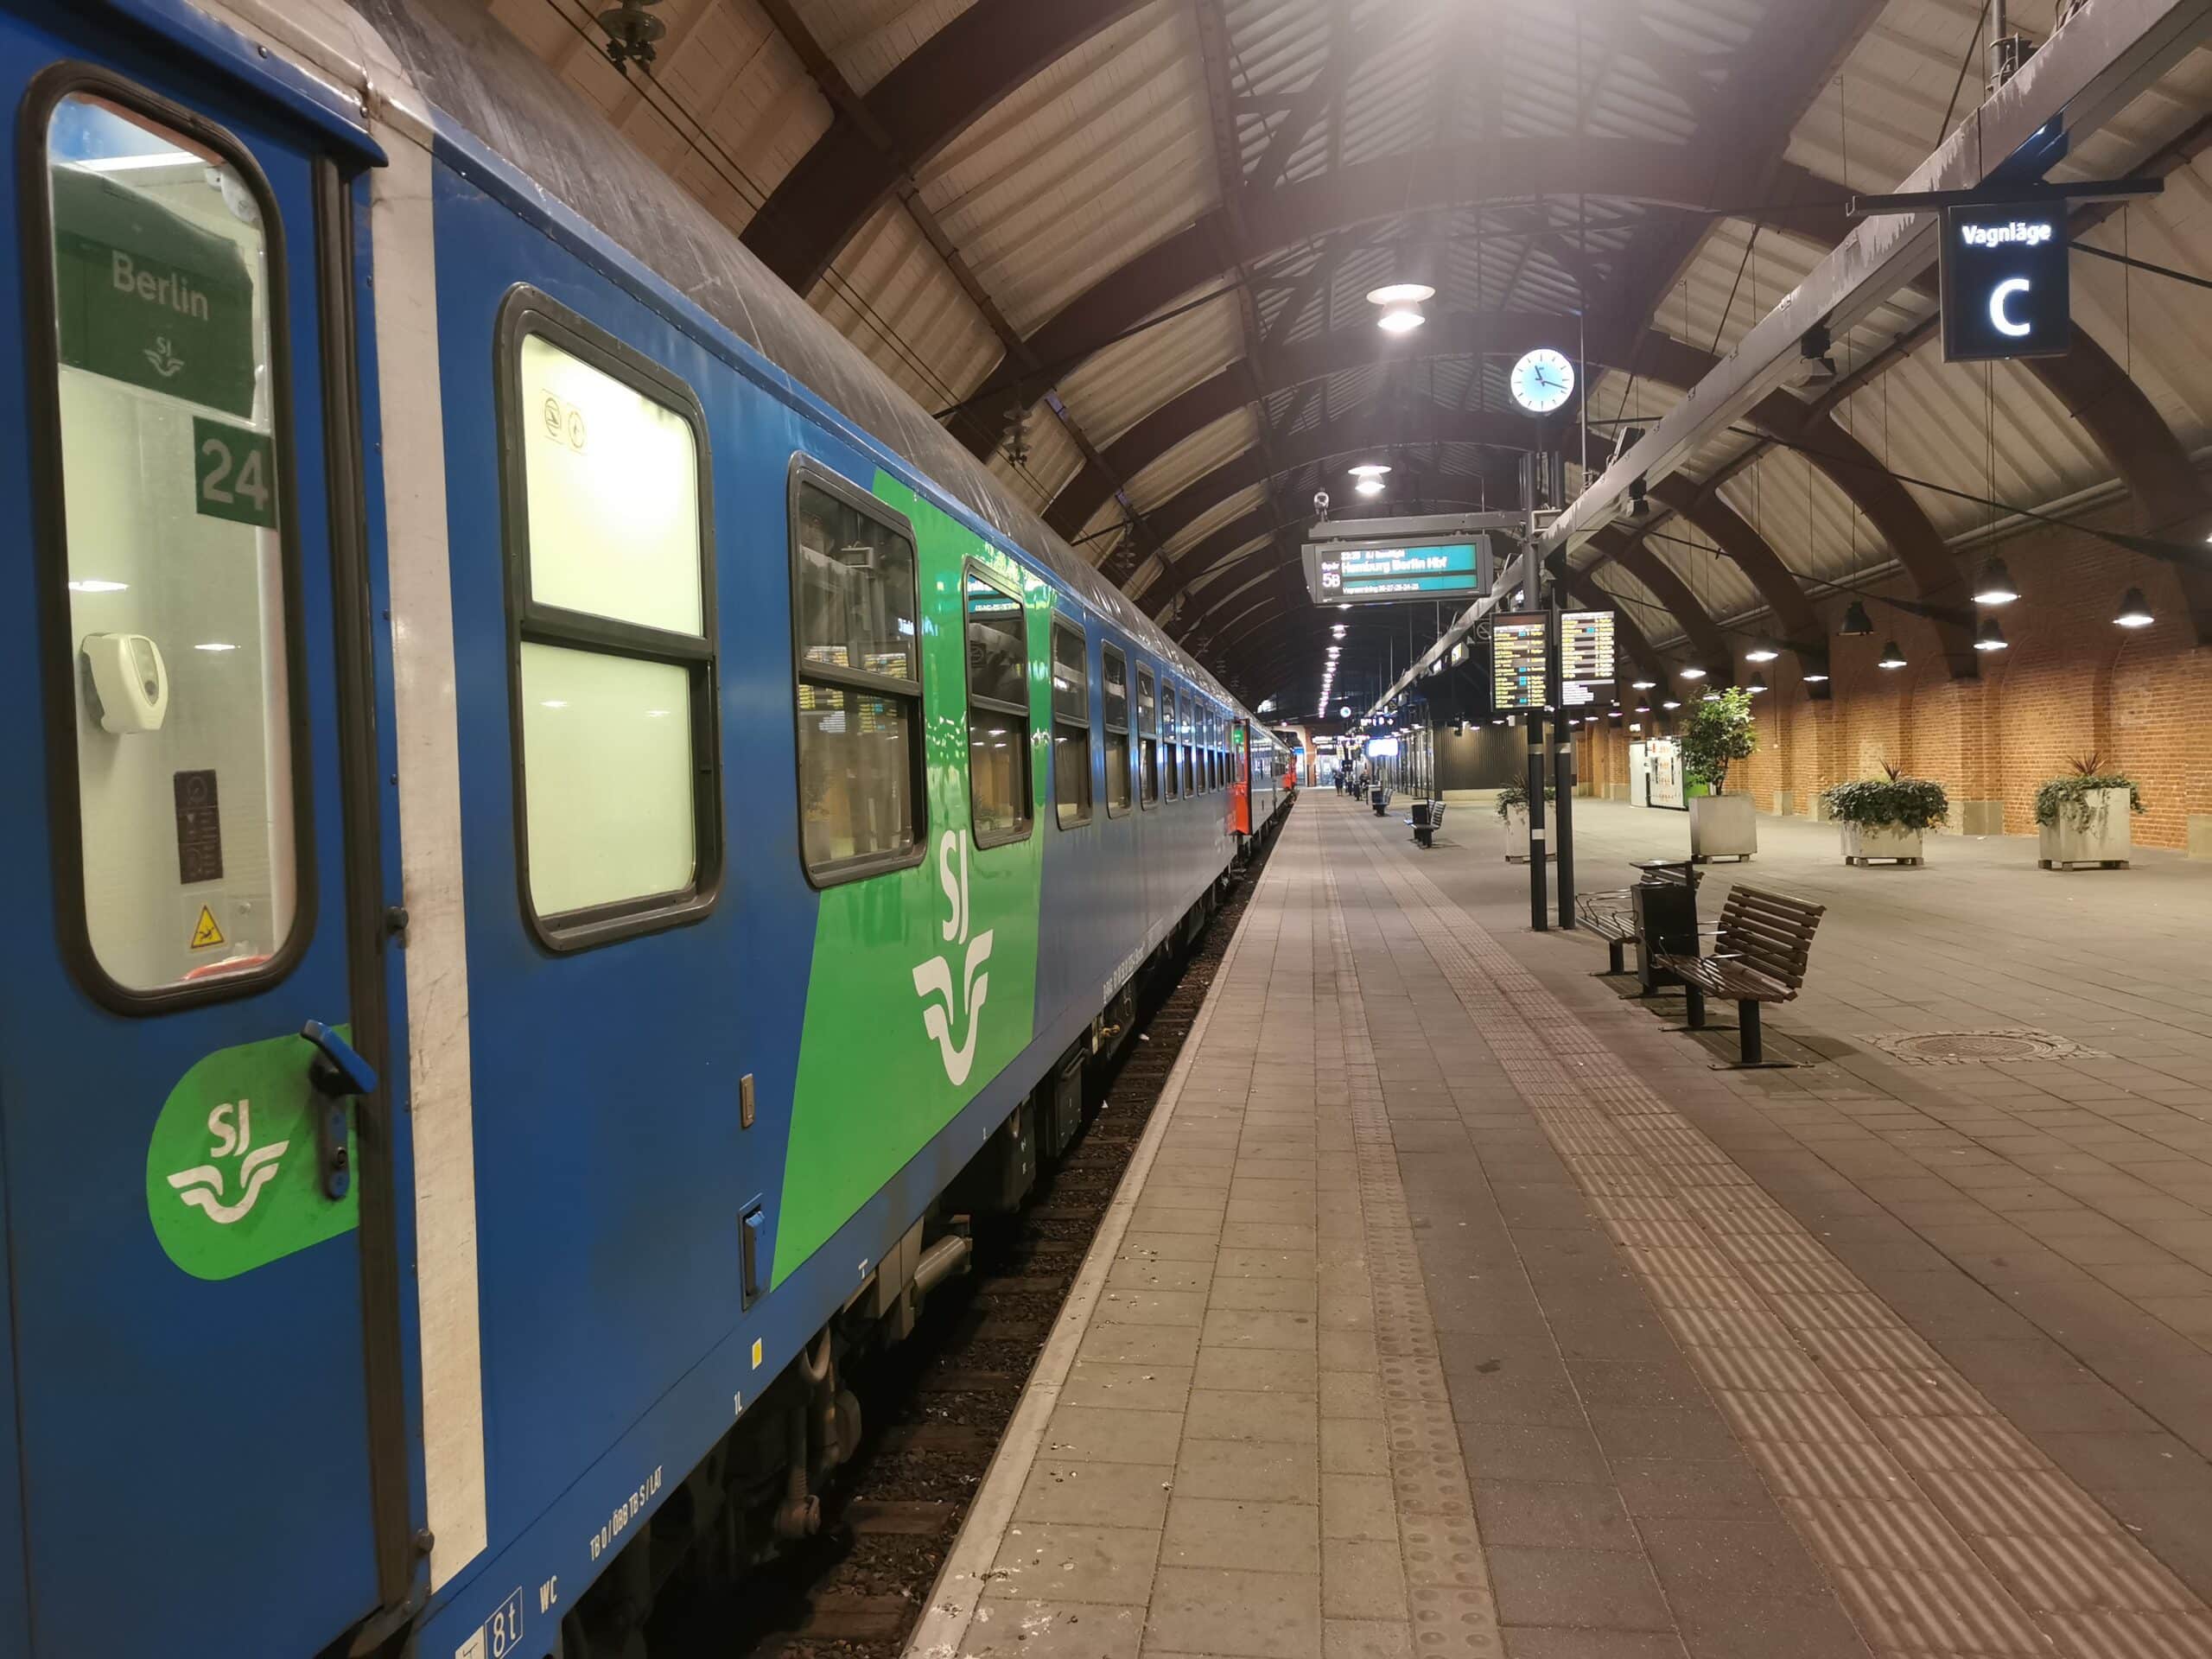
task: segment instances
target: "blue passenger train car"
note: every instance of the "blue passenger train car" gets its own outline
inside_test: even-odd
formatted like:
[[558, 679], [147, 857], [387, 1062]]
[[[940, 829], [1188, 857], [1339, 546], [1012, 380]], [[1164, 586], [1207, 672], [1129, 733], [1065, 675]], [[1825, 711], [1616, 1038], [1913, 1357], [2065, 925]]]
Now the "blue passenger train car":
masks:
[[1012, 1206], [1077, 1126], [1085, 1068], [1128, 1029], [1135, 984], [1195, 934], [1249, 844], [1270, 836], [1295, 790], [1285, 747], [845, 341], [467, 0], [116, 0], [71, 8], [0, 0], [0, 78], [11, 107], [3, 429], [19, 433], [0, 515], [28, 602], [0, 610], [0, 735], [24, 803], [0, 830], [13, 950], [0, 1011], [0, 1149], [6, 1260], [0, 1503], [0, 1655], [304, 1656], [400, 1649], [447, 1659], [623, 1655], [671, 1562], [703, 1542], [744, 1560], [813, 1529], [816, 1488], [857, 1432], [838, 1369], [854, 1350], [907, 1332], [921, 1296], [963, 1263], [968, 1217]]

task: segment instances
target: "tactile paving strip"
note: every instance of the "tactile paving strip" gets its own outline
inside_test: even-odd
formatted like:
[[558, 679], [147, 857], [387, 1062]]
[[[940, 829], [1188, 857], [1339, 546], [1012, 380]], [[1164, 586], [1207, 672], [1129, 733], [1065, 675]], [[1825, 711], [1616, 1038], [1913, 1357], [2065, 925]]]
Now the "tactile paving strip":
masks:
[[1390, 1473], [1414, 1650], [1425, 1659], [1495, 1658], [1502, 1650], [1497, 1611], [1424, 1283], [1358, 979], [1336, 880], [1323, 863], [1328, 938], [1335, 964], [1335, 990], [1352, 1126], [1364, 1246], [1368, 1259]]
[[1869, 1643], [1885, 1654], [2069, 1655], [2080, 1659], [2202, 1659], [2212, 1653], [2212, 1611], [2042, 1453], [1724, 1153], [1667, 1103], [1425, 876], [1375, 858], [1372, 838], [1363, 837], [1376, 880], [1390, 893], [1625, 1255], [1767, 1479], [1829, 1572]]

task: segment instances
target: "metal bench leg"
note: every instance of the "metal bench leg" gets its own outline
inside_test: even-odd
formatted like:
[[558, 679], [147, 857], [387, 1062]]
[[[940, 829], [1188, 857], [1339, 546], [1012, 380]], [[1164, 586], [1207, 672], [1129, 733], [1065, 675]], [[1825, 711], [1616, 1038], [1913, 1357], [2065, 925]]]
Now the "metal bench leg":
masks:
[[1763, 1048], [1759, 1004], [1755, 1001], [1746, 1000], [1739, 1002], [1740, 1058], [1745, 1066], [1759, 1065], [1763, 1060]]
[[1609, 973], [1613, 976], [1624, 975], [1626, 971], [1624, 952], [1624, 941], [1613, 939], [1608, 941], [1609, 957]]
[[1693, 982], [1685, 982], [1687, 1003], [1686, 1023], [1688, 1029], [1700, 1029], [1704, 1027], [1706, 1014], [1704, 993], [1701, 987]]

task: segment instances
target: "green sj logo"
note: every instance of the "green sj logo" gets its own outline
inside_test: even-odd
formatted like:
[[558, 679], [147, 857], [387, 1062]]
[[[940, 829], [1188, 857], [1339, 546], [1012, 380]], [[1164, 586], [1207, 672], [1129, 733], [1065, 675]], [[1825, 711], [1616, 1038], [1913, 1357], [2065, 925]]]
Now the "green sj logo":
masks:
[[156, 1236], [174, 1264], [196, 1278], [226, 1280], [353, 1229], [359, 1219], [359, 1182], [339, 1201], [327, 1198], [319, 1180], [315, 1139], [315, 1103], [308, 1072], [315, 1051], [302, 1038], [289, 1035], [219, 1051], [197, 1062], [174, 1087], [156, 1122], [149, 1147], [146, 1177], [149, 1212]]

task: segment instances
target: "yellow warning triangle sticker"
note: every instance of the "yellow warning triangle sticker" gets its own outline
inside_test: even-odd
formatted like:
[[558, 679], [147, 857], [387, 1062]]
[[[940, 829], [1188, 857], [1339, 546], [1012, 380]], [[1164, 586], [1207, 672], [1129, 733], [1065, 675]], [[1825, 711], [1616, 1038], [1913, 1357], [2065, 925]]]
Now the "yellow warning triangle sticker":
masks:
[[189, 949], [199, 950], [220, 945], [226, 942], [208, 906], [202, 905], [199, 917], [190, 940]]

